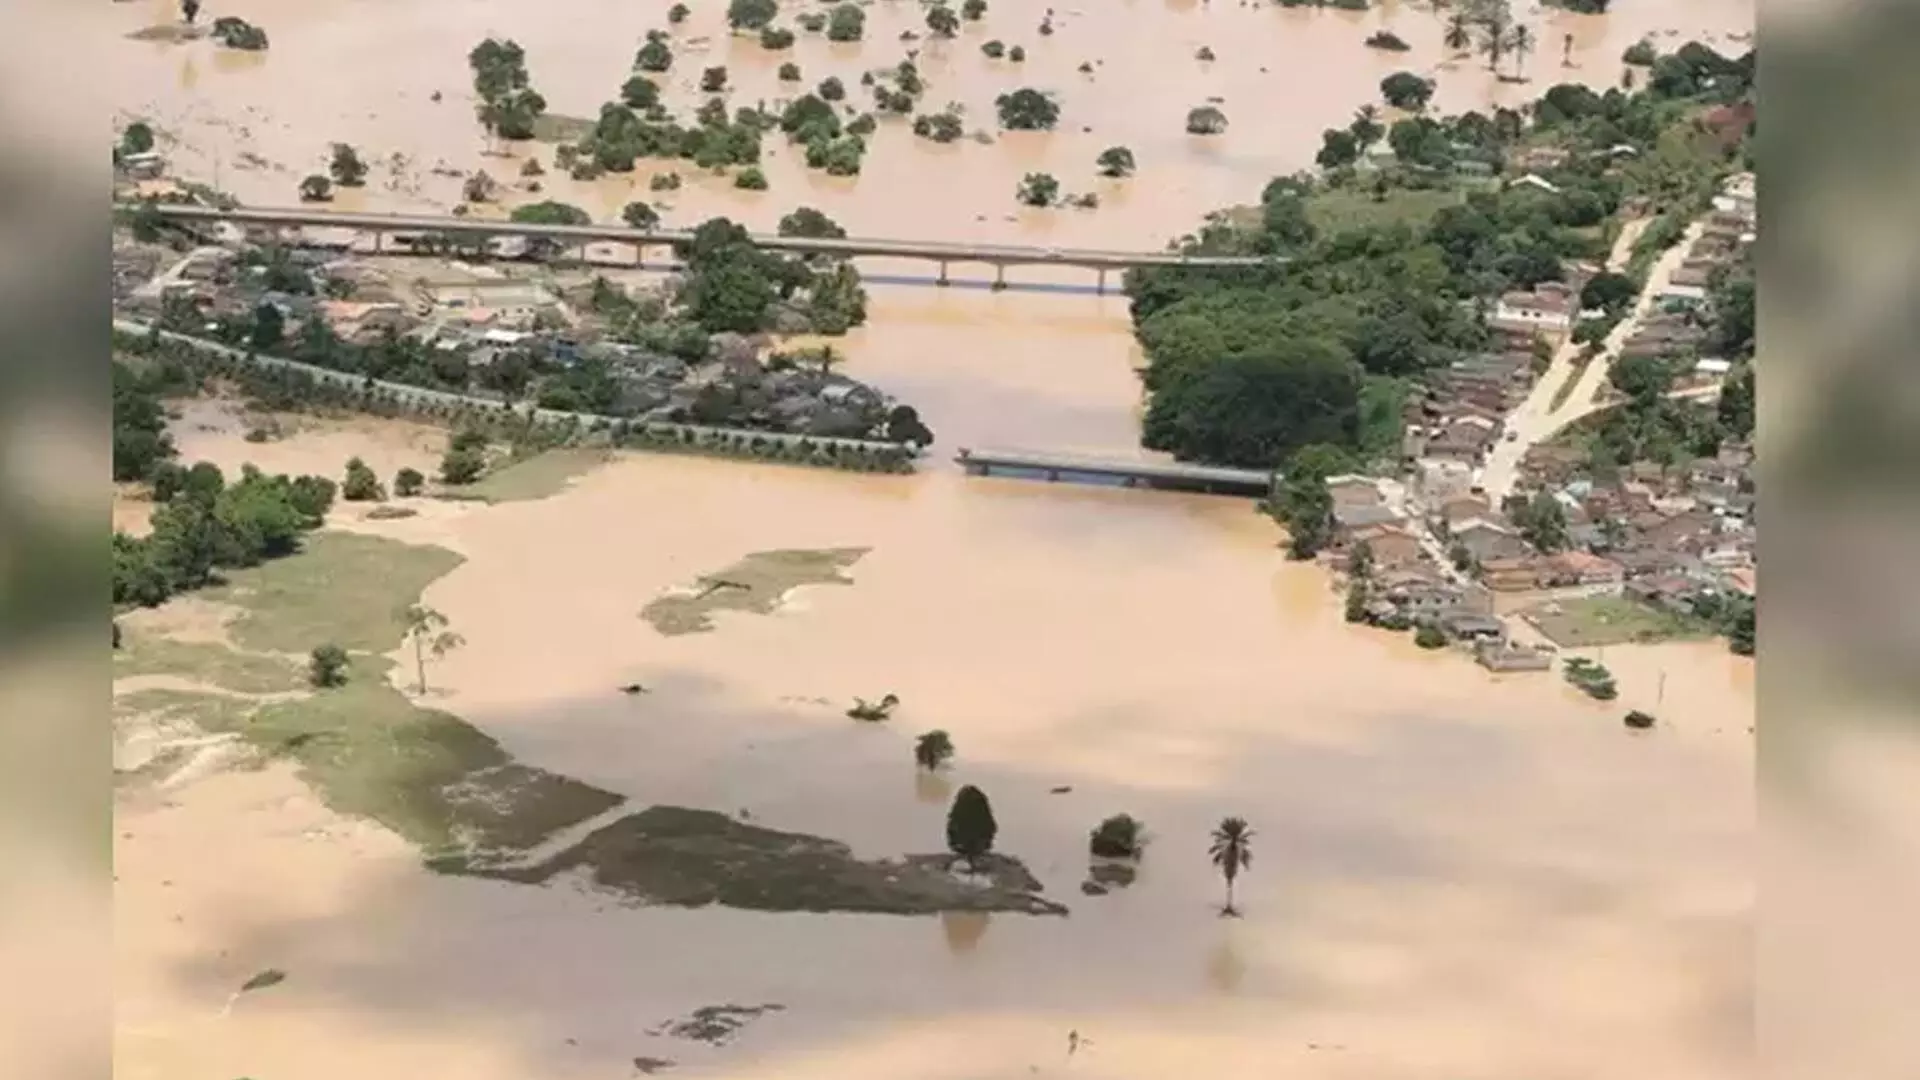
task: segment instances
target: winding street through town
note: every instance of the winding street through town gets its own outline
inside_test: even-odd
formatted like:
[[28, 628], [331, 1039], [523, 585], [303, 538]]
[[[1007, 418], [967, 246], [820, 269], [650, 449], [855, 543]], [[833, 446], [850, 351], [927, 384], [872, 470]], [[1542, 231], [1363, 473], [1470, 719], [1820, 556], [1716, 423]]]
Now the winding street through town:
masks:
[[[1506, 419], [1507, 436], [1491, 448], [1478, 483], [1495, 506], [1515, 488], [1521, 461], [1529, 449], [1551, 439], [1570, 424], [1618, 403], [1601, 398], [1612, 363], [1628, 339], [1635, 333], [1703, 231], [1704, 221], [1689, 224], [1680, 240], [1663, 252], [1649, 271], [1647, 281], [1631, 310], [1604, 340], [1598, 353], [1582, 370], [1577, 360], [1584, 347], [1569, 339], [1554, 356], [1549, 367], [1526, 398]], [[1641, 218], [1625, 225], [1606, 262], [1609, 270], [1623, 273], [1634, 244], [1650, 220]], [[1718, 393], [1718, 385], [1683, 390], [1669, 396], [1680, 398], [1708, 397]], [[1564, 399], [1554, 404], [1568, 378], [1579, 379]]]

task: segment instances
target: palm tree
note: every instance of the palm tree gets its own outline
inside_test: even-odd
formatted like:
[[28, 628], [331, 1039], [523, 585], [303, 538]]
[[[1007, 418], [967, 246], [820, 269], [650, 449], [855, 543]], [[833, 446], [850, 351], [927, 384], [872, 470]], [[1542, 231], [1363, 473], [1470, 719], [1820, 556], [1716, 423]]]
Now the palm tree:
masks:
[[1571, 57], [1571, 53], [1574, 43], [1574, 36], [1570, 33], [1566, 33], [1563, 39], [1563, 52], [1562, 67], [1568, 67], [1572, 66]]
[[1515, 57], [1515, 77], [1523, 77], [1522, 71], [1526, 58], [1533, 50], [1536, 43], [1533, 33], [1528, 26], [1521, 24], [1514, 27], [1510, 33], [1508, 41], [1508, 47]]
[[1448, 19], [1442, 43], [1457, 55], [1463, 56], [1468, 54], [1472, 44], [1472, 35], [1468, 15], [1457, 11]]
[[1499, 64], [1507, 52], [1510, 39], [1504, 24], [1497, 21], [1490, 21], [1484, 25], [1480, 49], [1487, 57], [1489, 71], [1497, 72]]
[[190, 26], [194, 24], [201, 7], [200, 0], [181, 0], [181, 9], [185, 22]]
[[409, 606], [405, 614], [406, 635], [415, 645], [419, 693], [426, 693], [425, 658], [429, 651], [437, 658], [464, 644], [464, 638], [448, 629], [449, 623], [446, 617], [435, 610], [419, 604]]
[[1210, 860], [1222, 873], [1226, 888], [1226, 899], [1221, 915], [1238, 916], [1232, 900], [1234, 884], [1239, 872], [1249, 866], [1251, 859], [1250, 841], [1254, 833], [1246, 821], [1238, 817], [1227, 817], [1212, 831], [1209, 852]]

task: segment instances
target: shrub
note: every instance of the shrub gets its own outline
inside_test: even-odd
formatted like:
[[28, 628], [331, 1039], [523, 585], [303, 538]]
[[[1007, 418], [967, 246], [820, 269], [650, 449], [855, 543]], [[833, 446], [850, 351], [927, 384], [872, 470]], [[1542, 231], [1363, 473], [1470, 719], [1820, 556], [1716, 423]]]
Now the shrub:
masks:
[[1390, 51], [1402, 52], [1410, 50], [1411, 46], [1406, 41], [1390, 31], [1382, 30], [1375, 32], [1366, 39], [1365, 43], [1368, 47]]
[[1625, 715], [1624, 722], [1627, 727], [1639, 730], [1651, 729], [1658, 721], [1652, 714], [1638, 710], [1632, 710]]
[[1443, 648], [1447, 643], [1446, 634], [1437, 626], [1429, 623], [1420, 625], [1415, 631], [1414, 642], [1418, 647], [1429, 650]]
[[1143, 852], [1146, 841], [1143, 824], [1124, 812], [1106, 818], [1090, 833], [1089, 848], [1091, 855], [1103, 858], [1139, 858]]
[[467, 485], [477, 480], [485, 469], [485, 452], [481, 446], [460, 445], [456, 442], [444, 455], [441, 465], [441, 479], [449, 485]]
[[1658, 53], [1652, 42], [1647, 39], [1641, 39], [1628, 47], [1622, 54], [1622, 60], [1625, 64], [1639, 66], [1651, 67], [1658, 60]]
[[1006, 54], [1006, 47], [1003, 42], [996, 39], [985, 42], [981, 47], [982, 53], [990, 59], [1000, 59]]
[[763, 191], [768, 189], [768, 182], [763, 172], [757, 167], [748, 167], [735, 175], [734, 186], [739, 189], [754, 191]]
[[798, 82], [803, 78], [802, 71], [796, 63], [786, 62], [780, 65], [777, 74], [778, 79], [783, 82]]
[[425, 478], [423, 474], [411, 467], [402, 467], [395, 475], [393, 488], [396, 495], [402, 497], [411, 497], [419, 494], [424, 486]]
[[344, 685], [347, 680], [348, 656], [344, 649], [334, 644], [324, 644], [314, 649], [310, 655], [309, 681], [313, 687], [325, 689]]
[[345, 501], [379, 501], [385, 498], [385, 492], [373, 470], [360, 458], [354, 456], [346, 465], [345, 478], [340, 490], [341, 496]]
[[759, 42], [763, 49], [775, 51], [788, 49], [793, 45], [795, 37], [791, 31], [781, 27], [769, 27], [762, 30], [759, 37]]

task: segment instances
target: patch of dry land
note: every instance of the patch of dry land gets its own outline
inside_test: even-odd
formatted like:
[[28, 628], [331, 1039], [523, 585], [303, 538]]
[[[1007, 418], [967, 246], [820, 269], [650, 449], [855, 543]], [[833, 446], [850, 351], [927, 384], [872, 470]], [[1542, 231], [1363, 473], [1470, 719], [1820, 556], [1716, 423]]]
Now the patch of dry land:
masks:
[[845, 572], [868, 553], [866, 548], [817, 550], [785, 550], [755, 552], [717, 573], [701, 576], [692, 585], [678, 588], [648, 603], [641, 614], [657, 631], [668, 636], [713, 630], [712, 614], [723, 611], [766, 614], [778, 609], [792, 591], [803, 586], [853, 583]]

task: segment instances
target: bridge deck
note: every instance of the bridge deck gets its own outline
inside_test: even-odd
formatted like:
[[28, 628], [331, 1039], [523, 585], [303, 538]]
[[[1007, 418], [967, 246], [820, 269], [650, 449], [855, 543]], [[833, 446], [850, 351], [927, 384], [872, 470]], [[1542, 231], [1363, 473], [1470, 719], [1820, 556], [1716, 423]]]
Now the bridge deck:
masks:
[[1118, 478], [1133, 482], [1141, 482], [1263, 496], [1271, 489], [1272, 475], [1262, 471], [1180, 463], [1168, 463], [1016, 449], [976, 449], [961, 448], [954, 459], [970, 472], [985, 475], [996, 469], [1018, 470], [1044, 473], [1049, 475], [1070, 474]]
[[[164, 217], [187, 221], [226, 222], [242, 225], [285, 226], [356, 231], [438, 233], [454, 235], [540, 237], [572, 243], [611, 242], [656, 246], [690, 241], [694, 233], [686, 230], [638, 230], [619, 225], [540, 225], [466, 217], [365, 213], [289, 208], [242, 207], [229, 210], [198, 205], [158, 204], [155, 209]], [[1262, 265], [1272, 260], [1241, 256], [1190, 256], [1175, 252], [1136, 252], [860, 238], [807, 238], [752, 234], [753, 244], [772, 250], [855, 256], [914, 258], [942, 261], [999, 264], [1057, 264], [1094, 268], [1118, 269], [1140, 266], [1245, 267]]]

